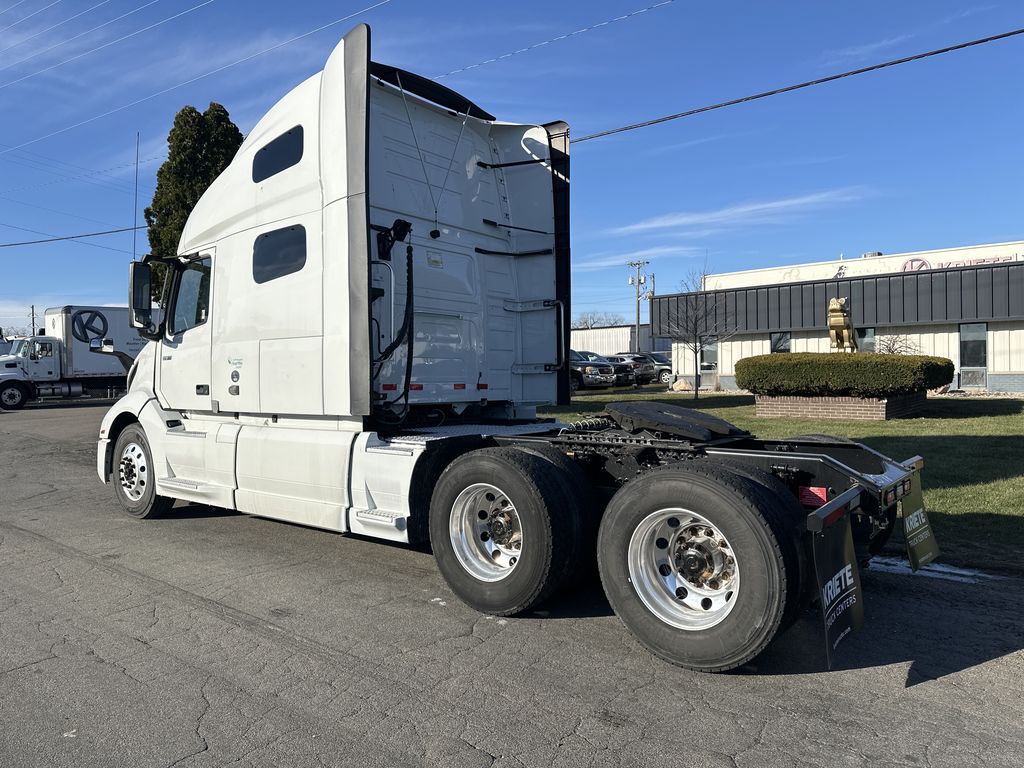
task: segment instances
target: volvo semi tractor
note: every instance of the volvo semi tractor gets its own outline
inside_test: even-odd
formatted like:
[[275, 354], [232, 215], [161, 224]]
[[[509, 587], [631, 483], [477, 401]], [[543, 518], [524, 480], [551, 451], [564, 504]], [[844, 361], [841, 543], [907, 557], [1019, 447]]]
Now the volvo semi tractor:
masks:
[[569, 137], [566, 123], [517, 124], [501, 121], [470, 100], [431, 80], [370, 60], [370, 28], [361, 25], [343, 37], [322, 71], [295, 87], [263, 117], [187, 219], [175, 259], [168, 259], [164, 318], [155, 315], [150, 259], [131, 265], [130, 322], [150, 341], [134, 363], [127, 394], [106, 413], [98, 436], [97, 471], [126, 512], [140, 519], [159, 515], [179, 500], [394, 542], [430, 545], [440, 571], [454, 593], [476, 610], [506, 616], [528, 612], [589, 572], [595, 560], [611, 606], [642, 644], [665, 659], [696, 670], [726, 670], [751, 661], [812, 601], [821, 602], [831, 648], [861, 621], [858, 567], [871, 558], [898, 524], [898, 506], [910, 504], [921, 541], [932, 541], [920, 500], [920, 459], [897, 462], [858, 444], [820, 436], [768, 441], [699, 411], [650, 403], [619, 403], [589, 421], [565, 424], [537, 417], [538, 406], [569, 403]]
[[[32, 400], [51, 397], [60, 398], [77, 397], [87, 394], [104, 394], [125, 389], [128, 363], [140, 352], [146, 342], [129, 324], [127, 307], [85, 306], [66, 305], [45, 310], [43, 327], [39, 329], [39, 334], [14, 340], [8, 353], [0, 357], [0, 409], [17, 410]], [[92, 354], [95, 340], [108, 354]]]

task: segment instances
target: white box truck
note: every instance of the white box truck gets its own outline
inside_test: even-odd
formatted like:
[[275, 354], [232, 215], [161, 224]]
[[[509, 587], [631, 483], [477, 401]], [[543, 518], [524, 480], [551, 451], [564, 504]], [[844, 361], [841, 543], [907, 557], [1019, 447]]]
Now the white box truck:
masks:
[[[125, 362], [135, 358], [147, 342], [130, 326], [127, 307], [68, 305], [45, 310], [43, 326], [39, 334], [14, 340], [8, 354], [0, 356], [0, 409], [18, 410], [31, 400], [49, 397], [76, 397], [89, 393], [104, 393], [125, 388], [127, 373]], [[95, 354], [91, 347], [95, 340], [106, 343], [106, 354]]]
[[[895, 462], [861, 445], [819, 435], [769, 442], [701, 412], [655, 403], [619, 403], [589, 421], [567, 425], [536, 418], [537, 405], [568, 402], [569, 202], [568, 127], [563, 123], [523, 125], [499, 121], [470, 100], [426, 78], [370, 61], [370, 28], [361, 25], [345, 35], [320, 72], [296, 87], [263, 117], [190, 215], [170, 269], [163, 321], [153, 315], [149, 261], [131, 265], [130, 320], [150, 341], [135, 363], [127, 394], [105, 415], [98, 440], [97, 471], [128, 515], [149, 518], [183, 500], [316, 527], [400, 542], [430, 543], [440, 571], [457, 596], [478, 610], [503, 616], [529, 611], [573, 581], [595, 558], [611, 606], [644, 646], [675, 663], [702, 670], [726, 670], [754, 659], [815, 595], [821, 603], [831, 648], [862, 620], [857, 572], [896, 527], [898, 502], [919, 508], [921, 461]], [[923, 508], [915, 526], [928, 533]]]

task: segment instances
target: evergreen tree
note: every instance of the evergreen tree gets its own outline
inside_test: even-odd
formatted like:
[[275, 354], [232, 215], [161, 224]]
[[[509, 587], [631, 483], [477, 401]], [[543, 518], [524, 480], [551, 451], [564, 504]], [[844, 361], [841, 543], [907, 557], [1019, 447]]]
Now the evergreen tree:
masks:
[[[177, 255], [177, 248], [186, 220], [201, 196], [213, 181], [233, 159], [243, 140], [241, 132], [231, 120], [227, 110], [219, 104], [212, 101], [204, 113], [191, 106], [185, 106], [177, 114], [168, 137], [168, 157], [157, 172], [157, 185], [151, 205], [144, 210], [147, 225], [151, 254], [159, 258], [172, 258]], [[154, 295], [160, 297], [164, 271], [154, 264]]]

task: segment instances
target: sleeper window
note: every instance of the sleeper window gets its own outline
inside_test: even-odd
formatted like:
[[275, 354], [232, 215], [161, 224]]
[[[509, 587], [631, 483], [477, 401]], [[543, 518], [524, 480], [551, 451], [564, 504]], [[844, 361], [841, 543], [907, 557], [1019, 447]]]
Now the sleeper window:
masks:
[[260, 182], [286, 169], [299, 163], [303, 155], [303, 130], [302, 126], [297, 126], [274, 139], [256, 152], [253, 159], [252, 178], [254, 183]]
[[303, 268], [306, 260], [306, 232], [303, 226], [296, 225], [260, 234], [256, 239], [253, 250], [253, 277], [256, 283], [261, 284], [297, 272]]

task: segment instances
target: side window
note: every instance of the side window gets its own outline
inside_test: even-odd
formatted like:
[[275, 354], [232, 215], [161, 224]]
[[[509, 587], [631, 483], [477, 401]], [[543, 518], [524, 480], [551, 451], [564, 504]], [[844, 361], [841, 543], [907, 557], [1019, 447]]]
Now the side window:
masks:
[[786, 353], [790, 352], [791, 346], [791, 334], [787, 332], [770, 333], [770, 349], [771, 353]]
[[170, 330], [172, 336], [181, 333], [206, 322], [209, 314], [209, 302], [212, 262], [209, 257], [189, 262], [177, 278], [172, 302]]
[[303, 155], [303, 126], [297, 126], [271, 141], [256, 152], [253, 159], [252, 174], [252, 179], [255, 184], [262, 181], [286, 169], [299, 163]]
[[53, 355], [52, 343], [48, 342], [36, 342], [36, 354], [38, 358], [51, 358]]
[[253, 278], [258, 285], [280, 277], [300, 271], [304, 266], [306, 259], [306, 232], [303, 226], [297, 225], [271, 231], [258, 236], [254, 244], [253, 253]]

